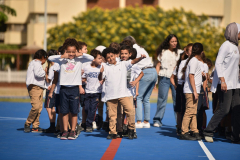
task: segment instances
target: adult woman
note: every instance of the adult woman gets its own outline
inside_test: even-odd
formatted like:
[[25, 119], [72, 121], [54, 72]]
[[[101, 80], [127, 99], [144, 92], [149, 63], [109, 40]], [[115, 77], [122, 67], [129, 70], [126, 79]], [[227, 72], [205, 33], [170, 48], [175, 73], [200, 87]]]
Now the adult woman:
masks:
[[[158, 94], [157, 109], [155, 115], [153, 119], [153, 126], [157, 127], [161, 127], [162, 125], [162, 120], [164, 115], [167, 102], [169, 88], [171, 88], [173, 101], [173, 106], [175, 106], [176, 92], [174, 87], [170, 82], [170, 78], [173, 72], [180, 55], [183, 51], [180, 48], [180, 44], [177, 37], [175, 35], [171, 34], [170, 34], [157, 49], [158, 62], [156, 66], [156, 68], [157, 72], [160, 77], [158, 88]], [[176, 118], [176, 112], [175, 114], [175, 120]]]
[[[149, 124], [150, 116], [150, 96], [157, 80], [157, 73], [154, 67], [153, 66], [151, 59], [145, 49], [140, 46], [137, 44], [135, 39], [131, 36], [128, 36], [124, 38], [124, 41], [131, 41], [133, 45], [132, 45], [137, 51], [137, 58], [141, 56], [142, 55], [146, 55], [146, 58], [141, 61], [137, 63], [138, 67], [141, 68], [144, 74], [144, 75], [139, 82], [139, 94], [137, 97], [136, 120], [137, 118], [136, 128], [150, 128], [150, 122]], [[142, 122], [142, 103], [144, 107], [144, 122]]]
[[226, 40], [221, 46], [219, 50], [217, 58], [215, 64], [215, 68], [212, 87], [211, 86], [211, 91], [215, 93], [217, 87], [218, 90], [219, 104], [219, 109], [215, 112], [209, 123], [207, 127], [204, 131], [205, 140], [208, 142], [213, 142], [213, 132], [218, 125], [222, 118], [229, 113], [231, 106], [232, 108], [232, 121], [233, 135], [232, 133], [233, 138], [233, 142], [240, 143], [239, 132], [240, 134], [239, 125], [240, 127], [239, 116], [239, 111], [240, 101], [239, 96], [240, 92], [239, 91], [240, 87], [239, 80], [239, 57], [238, 40], [240, 40], [240, 25], [235, 23], [231, 23], [226, 27], [225, 36]]

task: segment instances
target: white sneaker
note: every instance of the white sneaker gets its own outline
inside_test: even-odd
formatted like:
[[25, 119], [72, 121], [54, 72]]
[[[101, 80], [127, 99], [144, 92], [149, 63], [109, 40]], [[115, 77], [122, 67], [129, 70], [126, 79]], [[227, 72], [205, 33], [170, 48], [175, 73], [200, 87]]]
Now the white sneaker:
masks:
[[97, 126], [95, 121], [93, 121], [92, 124], [93, 129], [97, 129]]
[[208, 142], [213, 143], [214, 142], [212, 137], [206, 136], [205, 135], [205, 140]]
[[157, 123], [154, 123], [153, 126], [155, 127], [159, 127], [161, 126]]
[[143, 128], [143, 124], [142, 123], [138, 123], [136, 121], [135, 125], [135, 128]]
[[150, 128], [150, 123], [148, 122], [146, 123], [142, 122], [143, 129], [144, 128]]

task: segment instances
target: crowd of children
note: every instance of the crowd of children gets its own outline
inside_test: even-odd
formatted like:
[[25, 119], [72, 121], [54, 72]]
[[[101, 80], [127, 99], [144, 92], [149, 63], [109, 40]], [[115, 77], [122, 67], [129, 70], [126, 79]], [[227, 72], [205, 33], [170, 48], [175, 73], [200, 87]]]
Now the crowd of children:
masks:
[[[73, 38], [67, 38], [61, 47], [57, 51], [53, 50], [46, 52], [42, 50], [37, 51], [34, 56], [34, 60], [29, 64], [26, 83], [30, 98], [32, 107], [24, 127], [24, 132], [31, 132], [30, 127], [32, 123], [32, 132], [37, 132], [56, 133], [59, 139], [76, 139], [79, 135], [81, 131], [91, 132], [95, 129], [104, 129], [109, 132], [107, 139], [114, 139], [126, 136], [130, 139], [137, 138], [136, 128], [149, 128], [150, 111], [146, 108], [144, 122], [141, 122], [139, 115], [136, 115], [137, 104], [143, 104], [148, 106], [149, 101], [149, 97], [157, 80], [157, 73], [160, 77], [159, 86], [159, 90], [164, 90], [164, 96], [168, 91], [170, 86], [173, 93], [177, 133], [182, 140], [200, 140], [205, 137], [205, 141], [213, 142], [212, 136], [216, 129], [220, 132], [218, 126], [225, 115], [230, 114], [232, 120], [226, 119], [232, 123], [227, 131], [232, 133], [232, 141], [236, 143], [240, 143], [239, 132], [239, 91], [239, 51], [237, 48], [240, 37], [240, 24], [232, 23], [228, 25], [225, 33], [226, 41], [220, 49], [217, 58], [215, 68], [210, 75], [209, 71], [212, 67], [212, 61], [206, 58], [202, 43], [190, 43], [181, 51], [179, 41], [175, 35], [170, 35], [160, 46], [158, 50], [158, 63], [155, 71], [145, 50], [137, 44], [134, 38], [130, 36], [127, 37], [119, 44], [115, 42], [111, 43], [109, 47], [99, 46], [87, 54], [87, 44], [83, 42], [78, 42]], [[42, 109], [43, 92], [46, 88], [46, 96], [44, 106], [46, 109], [49, 117], [50, 127], [45, 130], [39, 127], [39, 120]], [[158, 100], [158, 108], [154, 120], [154, 127], [161, 127], [164, 114], [166, 99]], [[211, 86], [213, 94], [213, 107], [215, 113], [207, 127], [206, 123], [207, 119], [205, 110], [209, 109], [208, 93]], [[152, 76], [151, 84], [146, 91], [139, 90], [147, 75]], [[103, 107], [105, 102], [107, 109], [107, 116], [105, 122], [103, 122]], [[48, 64], [45, 70], [42, 66], [46, 60]], [[146, 92], [149, 96], [145, 100]], [[138, 121], [135, 124], [135, 115]], [[138, 110], [142, 108], [142, 106], [138, 106]], [[230, 107], [233, 108], [229, 114]], [[56, 124], [56, 114], [58, 115]]]

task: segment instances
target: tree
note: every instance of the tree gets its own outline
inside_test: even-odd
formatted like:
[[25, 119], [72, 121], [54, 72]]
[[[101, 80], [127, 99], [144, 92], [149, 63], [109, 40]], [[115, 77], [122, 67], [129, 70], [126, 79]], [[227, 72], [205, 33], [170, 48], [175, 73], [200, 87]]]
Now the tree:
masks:
[[5, 23], [8, 19], [7, 13], [8, 14], [9, 14], [13, 16], [16, 16], [17, 15], [15, 10], [12, 8], [2, 4], [0, 4], [0, 31], [6, 31], [6, 27]]
[[82, 13], [76, 17], [74, 17], [74, 22], [63, 24], [55, 27], [48, 30], [49, 37], [48, 38], [48, 49], [56, 49], [63, 44], [64, 40], [68, 37], [72, 37], [87, 43], [89, 48], [92, 49], [99, 45], [109, 46], [110, 42], [121, 42], [125, 36], [132, 35], [137, 41], [137, 42], [147, 50], [149, 54], [156, 58], [156, 49], [165, 38], [170, 34], [175, 34], [179, 39], [181, 46], [183, 47], [190, 43], [199, 42], [203, 44], [206, 55], [208, 57], [212, 60], [214, 60], [220, 46], [224, 40], [223, 28], [216, 28], [207, 23], [208, 17], [204, 15], [198, 16], [190, 11], [186, 11], [183, 9], [174, 9], [166, 11], [159, 7], [144, 6], [143, 8], [137, 7], [127, 7], [123, 9], [105, 10], [98, 8], [94, 8]]

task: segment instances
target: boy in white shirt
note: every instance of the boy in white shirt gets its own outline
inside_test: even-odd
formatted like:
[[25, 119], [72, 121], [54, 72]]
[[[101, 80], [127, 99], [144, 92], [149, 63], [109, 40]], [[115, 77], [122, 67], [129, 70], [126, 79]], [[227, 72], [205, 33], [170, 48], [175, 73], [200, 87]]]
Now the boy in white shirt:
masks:
[[26, 83], [26, 84], [31, 101], [32, 108], [31, 109], [28, 117], [25, 123], [24, 128], [24, 132], [30, 132], [30, 126], [32, 123], [32, 132], [40, 132], [44, 131], [39, 127], [39, 120], [42, 109], [43, 91], [45, 87], [45, 76], [46, 74], [42, 67], [42, 66], [45, 62], [47, 59], [47, 53], [43, 50], [41, 49], [36, 52], [34, 56], [34, 60], [32, 60], [29, 64], [27, 72]]
[[[79, 50], [79, 46], [76, 40], [72, 38], [67, 38], [64, 43], [62, 47], [66, 50], [65, 51], [64, 55], [49, 56], [49, 60], [51, 61], [59, 63], [60, 67], [60, 86], [61, 84], [60, 93], [60, 111], [63, 115], [63, 125], [64, 131], [61, 137], [62, 140], [69, 139], [76, 139], [77, 137], [75, 130], [77, 123], [77, 115], [79, 111], [79, 93], [84, 93], [84, 91], [82, 87], [81, 88], [82, 83], [81, 74], [81, 68], [83, 61], [84, 58], [87, 58], [84, 56], [88, 56], [93, 57], [89, 55], [84, 55], [80, 52], [78, 52]], [[69, 134], [68, 130], [69, 113], [71, 113], [71, 130]], [[92, 58], [88, 59], [92, 61]]]
[[98, 74], [99, 76], [102, 60], [101, 56], [102, 58], [101, 52], [95, 49], [93, 49], [90, 54], [90, 55], [94, 57], [94, 59], [90, 65], [85, 66], [83, 75], [82, 76], [83, 82], [86, 82], [85, 95], [84, 101], [86, 117], [86, 132], [92, 132], [93, 128], [92, 124], [95, 118], [97, 108], [100, 100], [101, 100], [102, 84], [101, 85], [98, 79]]
[[107, 108], [109, 119], [109, 127], [110, 131], [108, 137], [107, 135], [107, 139], [116, 139], [117, 137], [116, 127], [117, 109], [118, 103], [120, 103], [125, 111], [127, 116], [129, 133], [129, 139], [133, 139], [134, 133], [135, 123], [135, 119], [132, 105], [128, 97], [131, 96], [127, 88], [127, 81], [125, 77], [127, 76], [127, 70], [131, 68], [133, 64], [134, 64], [145, 58], [145, 55], [142, 55], [142, 56], [131, 61], [123, 61], [117, 62], [114, 53], [114, 49], [110, 48], [106, 48], [102, 53], [108, 64], [101, 68], [99, 76], [99, 78], [100, 82], [104, 77], [105, 79], [105, 91], [106, 91], [105, 95], [107, 103], [108, 108]]

